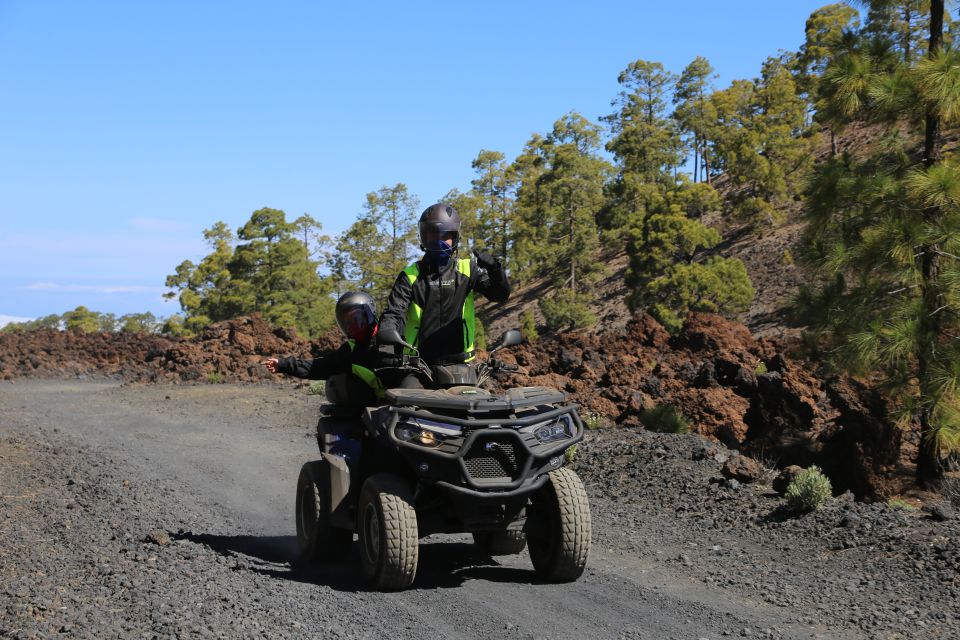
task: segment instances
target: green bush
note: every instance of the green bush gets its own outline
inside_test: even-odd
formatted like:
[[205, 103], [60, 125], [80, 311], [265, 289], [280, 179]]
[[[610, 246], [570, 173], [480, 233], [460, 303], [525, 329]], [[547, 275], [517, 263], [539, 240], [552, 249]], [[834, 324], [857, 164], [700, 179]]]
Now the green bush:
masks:
[[566, 462], [569, 463], [573, 461], [575, 457], [577, 450], [577, 445], [572, 445], [565, 450], [564, 454]]
[[887, 503], [889, 507], [910, 511], [915, 511], [919, 508], [915, 505], [902, 498], [890, 498]]
[[475, 324], [474, 347], [476, 351], [487, 351], [487, 346], [486, 331], [483, 323], [479, 318], [475, 318]]
[[587, 295], [573, 292], [568, 289], [562, 289], [550, 298], [544, 298], [539, 301], [539, 308], [544, 316], [547, 327], [552, 331], [581, 328], [593, 325], [596, 321], [596, 316], [590, 311], [589, 304], [590, 299]]
[[533, 310], [531, 308], [527, 308], [523, 313], [521, 317], [520, 326], [521, 332], [524, 340], [530, 343], [535, 342], [538, 338], [538, 333], [536, 327], [536, 322]]
[[601, 414], [593, 412], [583, 414], [582, 419], [584, 426], [589, 430], [593, 430], [601, 428], [607, 423], [606, 417]]
[[682, 414], [677, 411], [672, 405], [659, 405], [651, 409], [642, 412], [640, 418], [642, 424], [648, 430], [663, 433], [683, 434], [690, 432], [690, 426]]
[[325, 395], [325, 381], [321, 380], [317, 380], [312, 382], [311, 382], [308, 388], [308, 395]]
[[793, 510], [800, 512], [809, 512], [818, 508], [832, 495], [832, 486], [830, 481], [817, 466], [813, 466], [797, 473], [788, 486], [786, 493], [786, 499]]
[[223, 382], [223, 376], [218, 372], [213, 372], [207, 375], [207, 382], [211, 384], [218, 384]]
[[756, 365], [754, 369], [755, 374], [759, 375], [764, 374], [768, 372], [767, 366], [763, 360], [759, 360]]

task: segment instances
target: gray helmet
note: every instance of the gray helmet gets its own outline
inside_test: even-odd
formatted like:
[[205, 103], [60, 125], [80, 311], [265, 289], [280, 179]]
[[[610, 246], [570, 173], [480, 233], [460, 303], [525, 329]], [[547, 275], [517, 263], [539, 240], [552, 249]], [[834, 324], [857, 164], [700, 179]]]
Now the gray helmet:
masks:
[[[459, 242], [461, 223], [460, 217], [454, 207], [447, 203], [437, 203], [424, 210], [419, 221], [419, 237], [421, 249], [428, 251], [439, 251], [448, 252], [456, 250]], [[454, 239], [449, 251], [438, 245], [434, 246], [429, 242], [428, 235], [434, 235], [429, 232], [433, 232], [437, 237], [441, 238], [448, 232], [454, 232]]]
[[376, 307], [374, 299], [365, 292], [347, 292], [338, 299], [335, 309], [336, 320], [340, 329], [347, 337], [358, 341], [365, 342], [373, 336], [377, 325]]

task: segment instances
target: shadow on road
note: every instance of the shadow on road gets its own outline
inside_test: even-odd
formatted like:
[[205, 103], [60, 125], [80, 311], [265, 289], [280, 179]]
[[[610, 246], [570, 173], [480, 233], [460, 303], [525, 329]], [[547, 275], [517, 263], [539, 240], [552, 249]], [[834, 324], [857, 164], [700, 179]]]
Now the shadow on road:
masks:
[[[204, 546], [219, 554], [229, 557], [246, 556], [254, 560], [249, 567], [250, 571], [279, 579], [326, 586], [339, 591], [360, 592], [369, 590], [361, 572], [355, 542], [348, 551], [332, 558], [305, 563], [298, 559], [297, 541], [294, 536], [215, 535], [188, 532], [170, 534], [171, 539], [187, 541]], [[533, 570], [502, 566], [496, 559], [478, 552], [472, 544], [444, 542], [422, 542], [419, 551], [418, 571], [412, 589], [429, 589], [458, 587], [469, 580], [525, 584], [535, 584], [541, 582]], [[520, 557], [526, 559], [525, 551]]]

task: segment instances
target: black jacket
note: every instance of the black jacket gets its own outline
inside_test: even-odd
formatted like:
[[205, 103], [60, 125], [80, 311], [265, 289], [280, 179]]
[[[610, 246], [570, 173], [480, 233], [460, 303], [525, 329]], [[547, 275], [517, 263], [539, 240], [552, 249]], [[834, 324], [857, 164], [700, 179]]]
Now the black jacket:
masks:
[[351, 372], [353, 363], [374, 371], [382, 365], [382, 356], [393, 358], [389, 352], [382, 355], [374, 339], [366, 343], [356, 343], [355, 347], [351, 349], [349, 342], [344, 342], [336, 351], [320, 358], [310, 360], [288, 357], [279, 360], [277, 366], [277, 372], [301, 378], [325, 380], [334, 375]]
[[[490, 300], [496, 302], [504, 302], [509, 298], [511, 287], [503, 269], [484, 270], [478, 266], [475, 260], [471, 260], [469, 278], [457, 270], [457, 258], [451, 258], [442, 270], [422, 259], [418, 262], [420, 274], [415, 283], [411, 284], [406, 273], [401, 272], [395, 282], [389, 296], [386, 309], [381, 318], [381, 328], [393, 327], [403, 337], [408, 310], [412, 301], [422, 308], [421, 322], [416, 345], [422, 358], [432, 363], [447, 363], [464, 360], [460, 356], [464, 351], [464, 320], [462, 316], [464, 302], [471, 291], [480, 293]], [[469, 327], [472, 336], [475, 328]]]

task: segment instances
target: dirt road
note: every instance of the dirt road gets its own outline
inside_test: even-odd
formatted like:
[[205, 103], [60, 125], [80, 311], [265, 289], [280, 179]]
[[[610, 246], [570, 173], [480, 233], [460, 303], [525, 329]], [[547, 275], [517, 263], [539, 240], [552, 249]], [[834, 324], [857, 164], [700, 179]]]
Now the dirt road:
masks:
[[[369, 593], [361, 580], [355, 551], [324, 566], [303, 567], [296, 564], [292, 501], [299, 465], [317, 455], [312, 430], [320, 400], [292, 387], [262, 385], [130, 386], [88, 381], [19, 381], [0, 386], [0, 637], [116, 637], [149, 636], [163, 637], [490, 638], [716, 638], [729, 635], [783, 638], [868, 637], [852, 624], [822, 615], [815, 602], [776, 607], [759, 591], [724, 587], [702, 577], [707, 564], [676, 561], [675, 548], [657, 549], [661, 521], [646, 534], [643, 511], [603, 494], [596, 483], [587, 482], [593, 506], [595, 538], [588, 569], [579, 582], [560, 585], [538, 583], [526, 555], [493, 559], [475, 554], [466, 536], [438, 536], [422, 540], [420, 569], [414, 587], [401, 593]], [[903, 637], [899, 632], [877, 637]]]

